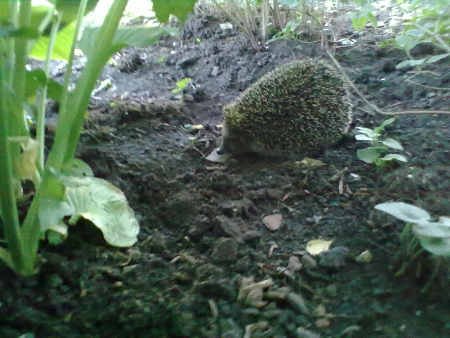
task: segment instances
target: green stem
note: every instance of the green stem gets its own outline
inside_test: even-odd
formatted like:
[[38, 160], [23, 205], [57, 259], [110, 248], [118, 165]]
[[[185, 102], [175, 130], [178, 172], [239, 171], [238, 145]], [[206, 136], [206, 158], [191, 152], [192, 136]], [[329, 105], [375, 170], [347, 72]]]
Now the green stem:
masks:
[[[36, 121], [36, 138], [39, 145], [39, 149], [37, 161], [38, 169], [42, 173], [44, 166], [45, 154], [44, 156], [45, 144], [45, 111], [47, 99], [47, 83], [41, 90], [38, 100], [37, 104], [38, 108]], [[44, 71], [48, 80], [49, 76], [49, 70], [51, 57], [60, 23], [61, 21], [61, 17], [62, 16], [58, 15], [55, 22], [53, 23], [51, 31], [49, 44], [48, 46], [46, 58], [44, 66]]]
[[49, 161], [49, 165], [55, 165], [56, 168], [60, 168], [74, 157], [91, 95], [97, 80], [100, 75], [105, 64], [111, 56], [110, 52], [113, 44], [113, 39], [128, 0], [115, 0], [110, 9], [101, 27], [97, 33], [95, 44], [89, 51], [87, 57], [88, 61], [78, 81], [72, 97], [68, 100], [67, 105], [70, 110], [58, 120], [55, 138], [55, 148], [50, 152], [60, 154], [60, 150], [64, 156], [54, 163]]
[[8, 122], [12, 112], [8, 108], [7, 86], [4, 86], [7, 82], [4, 77], [4, 66], [0, 71], [0, 162], [0, 176], [2, 180], [0, 192], [0, 204], [3, 223], [3, 228], [6, 240], [8, 244], [8, 252], [11, 258], [11, 262], [16, 272], [26, 275], [31, 268], [27, 265], [26, 257], [20, 232], [20, 226], [16, 204], [13, 170], [12, 169], [13, 166], [11, 156], [11, 151], [9, 141], [9, 133]]
[[[13, 39], [8, 39], [9, 50], [8, 57], [8, 67], [9, 71], [8, 72], [7, 81], [11, 86], [13, 85], [14, 75], [14, 69], [15, 59], [14, 55], [15, 45], [15, 40]], [[17, 17], [18, 13], [18, 4], [16, 0], [9, 0], [9, 14], [11, 23], [15, 29], [18, 25], [18, 21]]]
[[[110, 55], [109, 51], [111, 47], [114, 35], [128, 0], [115, 0], [108, 13], [101, 28], [98, 33], [95, 46], [90, 52], [88, 56], [88, 62], [78, 81], [76, 88], [72, 96], [65, 102], [59, 117], [56, 130], [55, 140], [50, 152], [43, 175], [40, 187], [46, 187], [51, 176], [50, 169], [60, 170], [64, 164], [66, 158], [71, 159], [76, 149], [89, 100], [97, 79], [104, 65], [107, 61]], [[33, 200], [22, 227], [22, 232], [25, 243], [27, 243], [27, 252], [35, 258], [38, 246], [40, 231], [38, 215], [40, 201], [42, 197], [42, 189], [39, 187]], [[79, 16], [77, 20], [80, 22], [83, 16]], [[68, 79], [65, 87], [68, 88]], [[68, 90], [65, 95], [68, 99]]]
[[55, 151], [50, 152], [47, 164], [52, 167], [59, 167], [62, 165], [64, 154], [64, 150], [66, 146], [65, 140], [63, 139], [63, 135], [68, 132], [69, 125], [60, 123], [62, 121], [66, 121], [70, 118], [67, 117], [67, 102], [69, 95], [69, 88], [73, 70], [73, 63], [77, 41], [82, 25], [82, 20], [85, 14], [88, 0], [82, 0], [79, 7], [77, 15], [74, 37], [71, 47], [68, 62], [64, 76], [63, 87], [63, 92], [61, 98], [58, 120], [58, 125], [65, 125], [64, 132], [60, 132], [56, 131], [54, 146]]
[[[23, 114], [23, 105], [25, 97], [26, 75], [27, 50], [28, 46], [28, 39], [25, 37], [17, 37], [15, 43], [15, 52], [14, 79], [13, 86], [16, 98], [14, 99], [19, 103], [20, 111], [16, 111], [16, 117], [10, 124], [10, 130], [11, 136], [24, 136], [28, 135], [27, 128]], [[31, 0], [23, 0], [20, 2], [19, 19], [19, 28], [26, 28], [29, 26], [31, 17]]]

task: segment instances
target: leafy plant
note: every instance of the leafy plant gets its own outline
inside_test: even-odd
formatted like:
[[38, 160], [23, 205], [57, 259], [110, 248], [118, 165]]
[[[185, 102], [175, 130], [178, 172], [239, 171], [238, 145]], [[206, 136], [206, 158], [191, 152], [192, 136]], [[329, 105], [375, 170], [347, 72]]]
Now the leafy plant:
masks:
[[390, 153], [390, 148], [401, 152], [403, 149], [402, 145], [396, 140], [392, 138], [383, 138], [383, 133], [386, 127], [395, 122], [395, 118], [390, 118], [381, 123], [378, 127], [372, 129], [364, 127], [356, 127], [357, 134], [354, 136], [357, 141], [369, 142], [370, 146], [366, 148], [357, 150], [357, 158], [369, 164], [373, 163], [377, 166], [382, 166], [394, 160], [402, 162], [407, 162], [407, 159], [404, 155], [396, 153]]
[[181, 79], [180, 80], [176, 82], [176, 87], [171, 90], [173, 91], [170, 91], [174, 94], [178, 94], [182, 92], [192, 81], [192, 79], [188, 77]]
[[385, 212], [405, 222], [412, 224], [412, 231], [419, 240], [422, 247], [429, 252], [437, 256], [450, 257], [450, 217], [440, 217], [437, 221], [433, 221], [432, 218], [428, 212], [416, 206], [401, 202], [388, 202], [376, 205], [375, 209]]
[[[375, 209], [382, 211], [406, 223], [400, 235], [401, 244], [404, 261], [400, 269], [396, 274], [397, 276], [403, 274], [413, 262], [416, 262], [416, 270], [415, 274], [419, 277], [422, 273], [424, 262], [431, 262], [432, 271], [428, 277], [428, 282], [422, 291], [425, 291], [430, 287], [433, 280], [437, 277], [442, 266], [445, 274], [445, 262], [449, 263], [450, 253], [450, 217], [440, 217], [437, 221], [433, 220], [428, 212], [416, 206], [401, 202], [387, 202], [376, 205]], [[431, 254], [432, 261], [428, 259], [423, 250]]]
[[[409, 18], [403, 21], [401, 29], [396, 35], [394, 40], [397, 47], [401, 48], [406, 52], [408, 59], [401, 62], [395, 68], [400, 69], [430, 65], [450, 57], [450, 8], [447, 0], [397, 0], [397, 4], [403, 16]], [[364, 29], [369, 22], [375, 27], [377, 23], [376, 12], [371, 0], [354, 0], [354, 3], [360, 8], [353, 16], [352, 21], [353, 27], [358, 30]], [[439, 54], [427, 56], [419, 59], [414, 59], [410, 53], [412, 49], [422, 43], [430, 43], [437, 47], [441, 51]]]
[[[399, 0], [410, 19], [405, 22], [403, 29], [395, 38], [396, 44], [405, 51], [410, 59], [403, 61], [397, 65], [397, 69], [412, 67], [423, 66], [435, 63], [450, 56], [450, 7], [447, 0], [434, 0], [420, 1], [416, 0], [402, 1]], [[413, 59], [410, 53], [412, 49], [422, 43], [431, 43], [442, 51], [440, 54], [429, 56], [419, 59]]]
[[[100, 229], [109, 244], [117, 246], [130, 246], [136, 242], [139, 229], [138, 223], [122, 192], [104, 180], [93, 177], [92, 171], [87, 164], [75, 158], [75, 154], [91, 94], [102, 69], [113, 53], [127, 46], [142, 46], [158, 40], [166, 32], [162, 27], [119, 28], [119, 23], [128, 0], [114, 0], [101, 27], [87, 28], [78, 46], [78, 37], [81, 33], [84, 14], [98, 1], [84, 0], [77, 2], [69, 0], [34, 1], [28, 0], [16, 1], [12, 0], [0, 2], [0, 176], [1, 180], [0, 199], [0, 215], [6, 246], [0, 248], [0, 259], [20, 275], [27, 276], [36, 273], [39, 243], [45, 233], [67, 235], [68, 225], [74, 225], [80, 217], [89, 220]], [[184, 19], [196, 0], [154, 0], [154, 9], [158, 18], [166, 21], [171, 13]], [[44, 155], [45, 145], [45, 109], [48, 97], [58, 101], [60, 107], [54, 140], [46, 159]], [[68, 61], [62, 86], [49, 78], [49, 65], [53, 57]], [[74, 50], [80, 46], [87, 58], [87, 62], [76, 80], [72, 90]], [[30, 56], [44, 60], [43, 69], [28, 70], [27, 61]], [[22, 183], [25, 179], [33, 182], [32, 200], [28, 201], [22, 190]], [[30, 205], [21, 223], [17, 205], [23, 200]]]

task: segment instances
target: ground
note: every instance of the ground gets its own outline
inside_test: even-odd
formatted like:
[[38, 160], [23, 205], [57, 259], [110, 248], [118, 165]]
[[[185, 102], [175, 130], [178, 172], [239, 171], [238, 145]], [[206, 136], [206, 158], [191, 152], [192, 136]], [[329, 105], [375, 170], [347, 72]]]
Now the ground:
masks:
[[[41, 273], [30, 279], [20, 279], [3, 267], [0, 282], [0, 337], [15, 337], [28, 332], [38, 337], [244, 337], [295, 337], [450, 337], [449, 271], [443, 271], [430, 290], [423, 292], [430, 273], [425, 266], [419, 275], [415, 266], [397, 277], [401, 264], [399, 236], [403, 224], [373, 209], [377, 203], [393, 200], [411, 203], [426, 209], [435, 216], [448, 215], [450, 195], [450, 115], [436, 114], [401, 114], [387, 133], [404, 145], [409, 163], [379, 168], [356, 159], [356, 150], [365, 145], [354, 142], [354, 131], [337, 146], [310, 157], [322, 162], [243, 157], [220, 164], [207, 162], [204, 157], [217, 146], [223, 106], [266, 72], [287, 61], [307, 57], [326, 57], [317, 44], [287, 40], [275, 41], [259, 52], [250, 50], [243, 37], [235, 31], [222, 31], [217, 20], [197, 16], [189, 22], [181, 39], [166, 40], [151, 48], [126, 50], [115, 58], [115, 64], [107, 66], [102, 77], [104, 89], [98, 90], [92, 100], [90, 114], [78, 155], [91, 165], [96, 175], [109, 180], [124, 191], [141, 224], [139, 242], [129, 250], [107, 247], [97, 232], [88, 224], [80, 224], [70, 229], [69, 239], [60, 246], [43, 245]], [[434, 65], [437, 77], [421, 79], [428, 87], [418, 86], [407, 80], [410, 74], [394, 68], [405, 56], [399, 49], [381, 47], [375, 42], [383, 38], [374, 34], [359, 39], [355, 46], [337, 48], [336, 58], [366, 98], [386, 110], [448, 110], [450, 79], [448, 62]], [[353, 96], [353, 126], [374, 127], [387, 117], [373, 112], [357, 96]], [[312, 257], [305, 252], [306, 243], [314, 239], [333, 240], [331, 254]], [[282, 214], [281, 228], [269, 231], [261, 220], [267, 215]], [[193, 82], [180, 97], [171, 93], [176, 81], [185, 77], [191, 77]], [[250, 277], [262, 284], [250, 284], [251, 296], [246, 298], [241, 282]], [[367, 249], [374, 257], [369, 263], [357, 263], [354, 258]]]

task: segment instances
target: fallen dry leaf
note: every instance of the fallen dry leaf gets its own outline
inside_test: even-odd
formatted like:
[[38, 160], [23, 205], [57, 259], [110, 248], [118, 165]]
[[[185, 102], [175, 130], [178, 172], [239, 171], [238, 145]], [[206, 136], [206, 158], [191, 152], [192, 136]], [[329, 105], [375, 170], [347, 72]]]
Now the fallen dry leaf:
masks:
[[331, 245], [333, 241], [329, 241], [317, 239], [315, 240], [311, 240], [307, 243], [306, 248], [306, 250], [309, 254], [314, 256], [319, 254], [325, 251], [328, 251], [330, 246]]
[[269, 231], [274, 231], [278, 230], [281, 226], [282, 222], [282, 215], [280, 214], [273, 214], [271, 215], [266, 216], [263, 218], [263, 222], [267, 229], [271, 230]]

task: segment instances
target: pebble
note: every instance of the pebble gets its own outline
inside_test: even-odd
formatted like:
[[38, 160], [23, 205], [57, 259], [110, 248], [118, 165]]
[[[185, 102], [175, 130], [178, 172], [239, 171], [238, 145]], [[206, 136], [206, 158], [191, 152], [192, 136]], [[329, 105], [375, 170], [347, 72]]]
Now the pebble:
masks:
[[338, 246], [324, 252], [319, 255], [319, 264], [321, 267], [337, 269], [344, 267], [346, 264], [346, 260], [349, 253], [349, 248], [342, 246]]
[[317, 267], [317, 263], [315, 259], [311, 256], [308, 254], [304, 254], [301, 259], [301, 263], [307, 268], [313, 269]]
[[309, 315], [310, 313], [302, 296], [297, 293], [290, 292], [286, 297], [287, 302], [296, 310], [300, 313], [305, 315]]
[[234, 239], [230, 238], [220, 238], [215, 245], [213, 249], [211, 257], [214, 261], [219, 262], [230, 262], [236, 260], [238, 251], [238, 244]]
[[218, 66], [214, 66], [211, 72], [211, 76], [215, 77], [220, 74], [219, 73], [220, 70]]
[[299, 338], [320, 338], [320, 335], [312, 331], [306, 329], [302, 327], [298, 327], [296, 331], [296, 337]]

